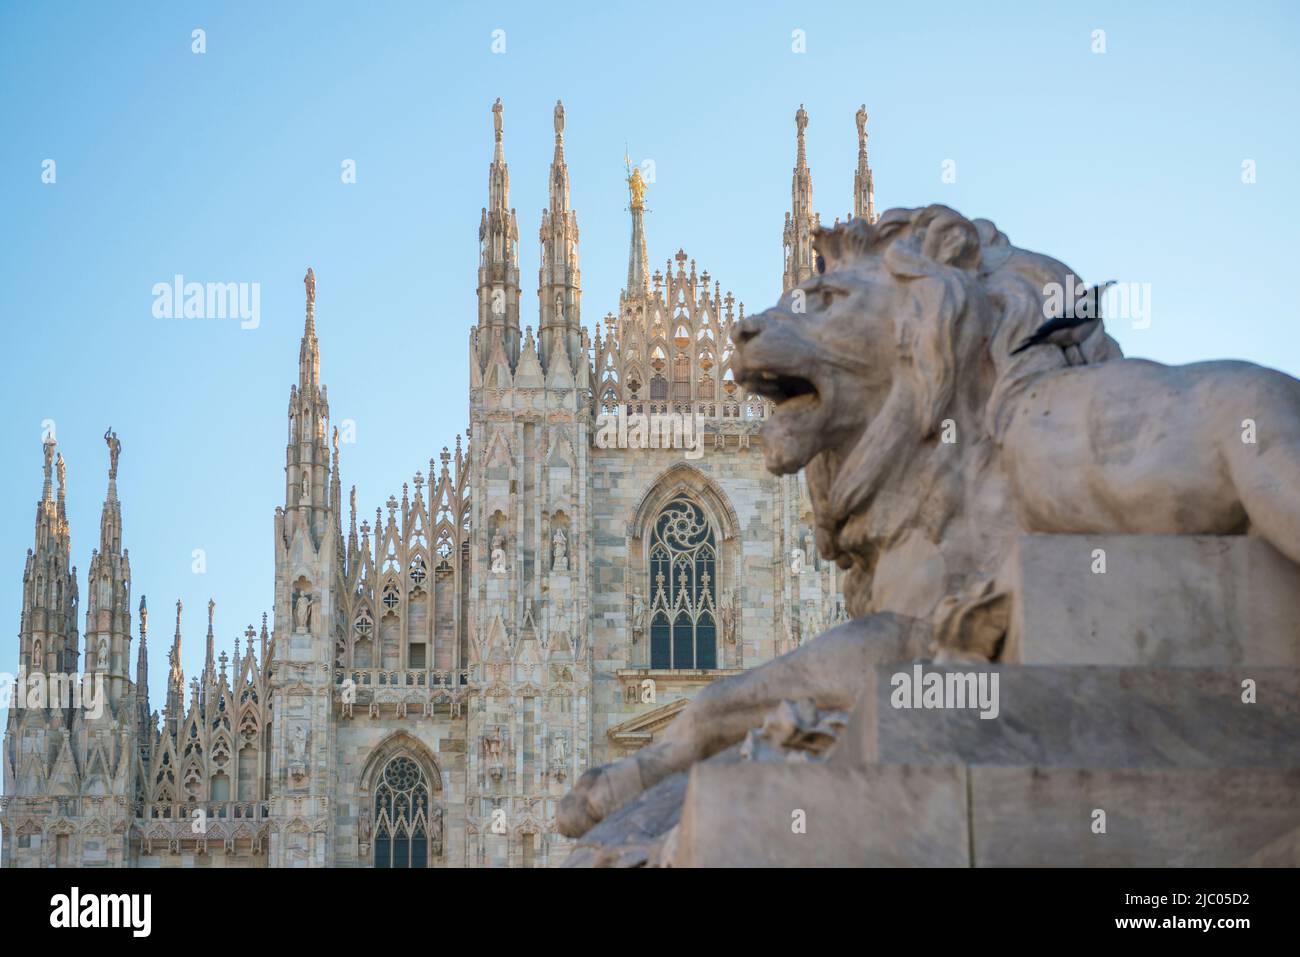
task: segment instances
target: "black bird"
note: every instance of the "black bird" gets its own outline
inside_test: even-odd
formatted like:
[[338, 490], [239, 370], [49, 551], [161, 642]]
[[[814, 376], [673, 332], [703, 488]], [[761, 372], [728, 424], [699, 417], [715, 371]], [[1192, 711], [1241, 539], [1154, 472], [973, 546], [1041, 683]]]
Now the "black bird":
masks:
[[1051, 344], [1064, 348], [1081, 345], [1093, 332], [1101, 321], [1101, 297], [1108, 288], [1116, 283], [1112, 280], [1089, 289], [1075, 305], [1071, 315], [1053, 318], [1041, 326], [1030, 336], [1024, 339], [1010, 354], [1014, 356], [1034, 345]]

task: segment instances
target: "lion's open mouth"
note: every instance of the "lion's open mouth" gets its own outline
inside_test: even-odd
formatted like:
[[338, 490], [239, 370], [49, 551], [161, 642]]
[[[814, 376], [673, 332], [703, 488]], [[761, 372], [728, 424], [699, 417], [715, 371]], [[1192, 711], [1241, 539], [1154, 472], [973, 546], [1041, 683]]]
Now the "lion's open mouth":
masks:
[[774, 402], [779, 406], [793, 401], [815, 402], [818, 398], [817, 389], [811, 381], [803, 377], [781, 374], [769, 371], [760, 371], [748, 377], [743, 384], [752, 391]]

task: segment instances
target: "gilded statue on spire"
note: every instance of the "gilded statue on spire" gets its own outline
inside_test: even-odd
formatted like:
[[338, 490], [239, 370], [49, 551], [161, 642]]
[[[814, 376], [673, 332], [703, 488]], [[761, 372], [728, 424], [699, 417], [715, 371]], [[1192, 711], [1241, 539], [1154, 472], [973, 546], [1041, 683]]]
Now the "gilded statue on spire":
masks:
[[109, 449], [110, 453], [110, 463], [109, 478], [115, 480], [117, 475], [118, 463], [121, 448], [121, 444], [116, 435], [110, 427], [105, 433], [104, 438]]
[[639, 168], [633, 168], [627, 180], [631, 195], [631, 209], [644, 210], [645, 206], [644, 200], [647, 186]]
[[316, 283], [313, 269], [308, 267], [307, 272], [304, 278], [304, 282], [306, 289], [306, 295], [308, 304], [314, 304], [315, 298], [315, 287]]

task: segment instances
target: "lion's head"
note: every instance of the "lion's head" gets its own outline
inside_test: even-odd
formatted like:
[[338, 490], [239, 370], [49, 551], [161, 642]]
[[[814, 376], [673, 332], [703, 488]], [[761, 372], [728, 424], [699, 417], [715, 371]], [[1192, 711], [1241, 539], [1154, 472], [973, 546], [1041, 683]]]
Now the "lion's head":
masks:
[[[1033, 349], [1012, 358], [1011, 346], [1044, 322], [1049, 283], [1068, 284], [1069, 269], [1055, 259], [1015, 248], [988, 220], [969, 220], [946, 206], [889, 210], [873, 225], [857, 219], [815, 234], [820, 273], [786, 293], [775, 307], [746, 319], [734, 330], [736, 381], [777, 404], [763, 432], [767, 468], [784, 475], [806, 467], [822, 555], [851, 570], [844, 592], [855, 615], [887, 607], [889, 601], [871, 589], [882, 555], [903, 543], [915, 555], [918, 531], [941, 557], [936, 586], [892, 609], [927, 616], [964, 581], [971, 585], [990, 572], [977, 552], [990, 546], [987, 536], [1013, 535], [1014, 526], [1000, 492], [996, 455], [1000, 411], [1034, 376], [1067, 365], [1067, 355], [1057, 348]], [[1114, 342], [1100, 330], [1080, 350], [1089, 362], [1120, 354]]]

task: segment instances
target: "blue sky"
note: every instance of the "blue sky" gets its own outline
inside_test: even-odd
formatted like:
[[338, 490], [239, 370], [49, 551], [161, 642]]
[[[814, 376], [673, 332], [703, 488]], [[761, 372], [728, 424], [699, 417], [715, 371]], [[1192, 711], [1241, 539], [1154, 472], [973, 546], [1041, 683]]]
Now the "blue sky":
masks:
[[[190, 676], [201, 668], [207, 598], [216, 598], [218, 648], [227, 648], [273, 601], [272, 511], [282, 500], [288, 386], [295, 380], [306, 265], [317, 270], [321, 368], [335, 419], [356, 421], [357, 443], [344, 447], [343, 476], [368, 514], [466, 427], [466, 335], [475, 313], [476, 238], [491, 151], [491, 101], [503, 98], [513, 204], [519, 211], [524, 323], [536, 323], [537, 230], [552, 149], [551, 110], [557, 97], [567, 106], [566, 150], [582, 235], [583, 321], [590, 327], [616, 304], [628, 257], [623, 151], [656, 164], [646, 227], [655, 268], [682, 246], [753, 311], [772, 303], [781, 289], [781, 227], [789, 199], [796, 107], [805, 103], [816, 206], [827, 222], [851, 209], [857, 104], [868, 103], [878, 209], [941, 202], [994, 221], [1019, 245], [1052, 253], [1090, 281], [1112, 278], [1152, 284], [1151, 328], [1111, 327], [1127, 352], [1171, 362], [1241, 357], [1300, 374], [1292, 282], [1299, 194], [1297, 11], [1293, 4], [1119, 3], [876, 4], [845, 2], [669, 6], [411, 3], [6, 3], [0, 6], [0, 402], [0, 621], [17, 634], [22, 569], [41, 483], [41, 423], [52, 419], [67, 463], [74, 560], [84, 577], [97, 536], [108, 459], [101, 435], [111, 424], [123, 443], [119, 484], [136, 595], [150, 596], [152, 700], [160, 706], [174, 599], [187, 605], [183, 663]], [[153, 318], [151, 288], [179, 273], [194, 281], [260, 283], [261, 325]], [[16, 641], [0, 642], [0, 670], [15, 669]], [[356, 160], [357, 183], [341, 183], [343, 160]], [[206, 30], [206, 54], [191, 52], [193, 29]], [[56, 183], [41, 183], [43, 160], [56, 160]], [[195, 548], [207, 552], [206, 574], [190, 570]], [[941, 163], [955, 160], [956, 182], [941, 183]], [[1105, 30], [1106, 53], [1090, 52], [1095, 29]], [[1257, 182], [1241, 183], [1245, 159], [1255, 161]], [[492, 53], [492, 31], [505, 30], [505, 53]], [[806, 32], [806, 53], [792, 52], [793, 30]]]

